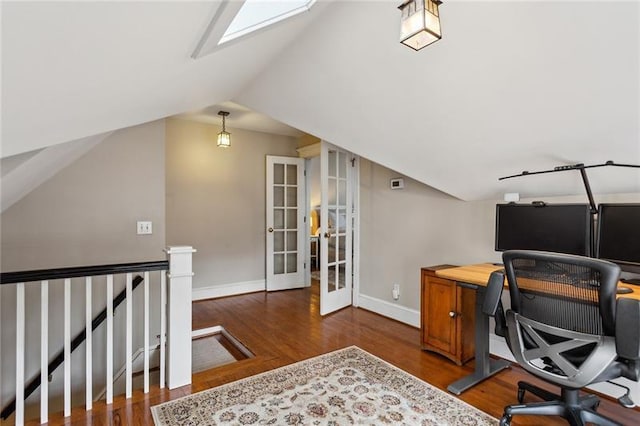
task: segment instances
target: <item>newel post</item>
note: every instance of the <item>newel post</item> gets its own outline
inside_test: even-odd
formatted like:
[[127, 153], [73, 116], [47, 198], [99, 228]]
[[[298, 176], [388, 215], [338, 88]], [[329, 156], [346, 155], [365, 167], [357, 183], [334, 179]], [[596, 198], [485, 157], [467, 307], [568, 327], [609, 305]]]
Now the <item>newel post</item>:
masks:
[[192, 255], [196, 250], [189, 246], [173, 246], [166, 249], [169, 262], [167, 298], [167, 359], [168, 363], [167, 380], [169, 389], [191, 384], [192, 364], [191, 344], [192, 336]]

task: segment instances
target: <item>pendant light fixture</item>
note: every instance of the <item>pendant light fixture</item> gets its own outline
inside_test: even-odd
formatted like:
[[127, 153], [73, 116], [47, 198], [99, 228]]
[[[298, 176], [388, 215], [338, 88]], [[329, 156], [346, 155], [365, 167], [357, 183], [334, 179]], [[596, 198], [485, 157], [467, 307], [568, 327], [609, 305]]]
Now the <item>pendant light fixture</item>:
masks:
[[398, 7], [401, 11], [401, 37], [399, 41], [417, 51], [441, 39], [442, 36], [440, 24], [438, 6], [443, 2], [439, 0], [406, 0]]
[[222, 116], [222, 131], [218, 134], [217, 139], [217, 146], [219, 147], [226, 148], [230, 147], [230, 133], [226, 131], [225, 122], [226, 117], [230, 114], [226, 111], [218, 111], [218, 115]]

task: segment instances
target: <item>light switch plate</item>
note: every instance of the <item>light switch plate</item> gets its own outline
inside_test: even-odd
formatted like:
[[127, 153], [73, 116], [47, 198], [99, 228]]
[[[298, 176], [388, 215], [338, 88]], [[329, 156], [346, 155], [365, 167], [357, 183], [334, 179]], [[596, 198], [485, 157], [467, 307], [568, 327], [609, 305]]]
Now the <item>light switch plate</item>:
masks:
[[147, 235], [152, 234], [152, 222], [150, 221], [137, 221], [137, 234], [140, 235]]

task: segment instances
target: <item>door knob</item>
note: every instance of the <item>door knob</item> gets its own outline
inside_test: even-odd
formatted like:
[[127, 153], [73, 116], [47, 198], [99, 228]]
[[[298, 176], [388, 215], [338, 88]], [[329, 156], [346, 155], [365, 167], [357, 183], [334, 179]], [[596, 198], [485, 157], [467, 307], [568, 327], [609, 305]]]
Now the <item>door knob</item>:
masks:
[[268, 232], [272, 233], [274, 230], [272, 227], [269, 227], [268, 230]]
[[324, 235], [324, 237], [328, 239], [329, 237], [330, 239], [331, 234], [327, 232], [325, 232]]
[[458, 314], [456, 312], [452, 311], [451, 312], [450, 310], [449, 315], [451, 318], [455, 318]]

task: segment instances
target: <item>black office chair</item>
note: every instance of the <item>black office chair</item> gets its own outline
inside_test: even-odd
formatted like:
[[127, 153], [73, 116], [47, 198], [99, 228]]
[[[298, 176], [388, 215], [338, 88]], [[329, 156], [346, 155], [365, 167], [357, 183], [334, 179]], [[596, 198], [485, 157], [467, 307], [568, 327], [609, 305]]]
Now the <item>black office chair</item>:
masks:
[[[571, 425], [582, 425], [587, 422], [603, 425], [619, 425], [596, 412], [600, 400], [594, 395], [580, 396], [580, 389], [588, 385], [621, 377], [637, 381], [640, 375], [640, 301], [627, 298], [616, 301], [616, 289], [620, 271], [618, 266], [610, 262], [579, 256], [534, 251], [515, 250], [502, 253], [512, 306], [504, 316], [500, 301], [503, 286], [504, 274], [497, 272], [493, 273], [488, 284], [483, 312], [496, 317], [497, 332], [503, 331], [509, 347], [518, 363], [530, 373], [546, 381], [561, 387], [561, 395], [556, 395], [524, 382], [519, 383], [518, 399], [520, 404], [506, 406], [500, 425], [509, 425], [513, 415], [552, 415], [565, 417]], [[540, 397], [544, 402], [522, 404], [526, 390]], [[634, 406], [627, 393], [620, 401], [624, 406]]]

